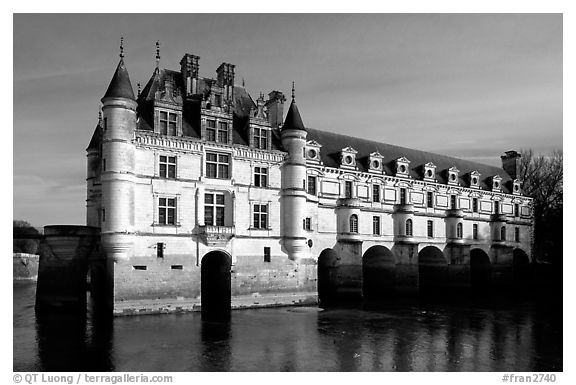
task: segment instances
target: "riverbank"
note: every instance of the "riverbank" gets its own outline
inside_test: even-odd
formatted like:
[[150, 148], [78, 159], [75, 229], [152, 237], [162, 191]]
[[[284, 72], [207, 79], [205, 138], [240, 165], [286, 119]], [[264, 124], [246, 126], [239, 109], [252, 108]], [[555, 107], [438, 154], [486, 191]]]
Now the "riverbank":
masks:
[[[180, 313], [197, 312], [201, 310], [201, 301], [199, 297], [195, 299], [187, 299], [137, 300], [116, 302], [114, 305], [114, 316], [125, 316], [155, 314], [165, 314]], [[316, 305], [318, 302], [318, 295], [314, 292], [299, 292], [295, 293], [270, 293], [235, 296], [231, 297], [231, 309], [250, 309], [295, 306], [305, 306]]]

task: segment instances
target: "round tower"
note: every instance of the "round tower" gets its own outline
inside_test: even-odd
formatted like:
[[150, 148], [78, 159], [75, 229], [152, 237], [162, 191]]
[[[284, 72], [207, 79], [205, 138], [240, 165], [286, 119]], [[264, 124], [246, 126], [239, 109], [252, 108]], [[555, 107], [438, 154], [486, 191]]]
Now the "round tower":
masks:
[[295, 102], [293, 87], [292, 94], [292, 100], [284, 123], [280, 131], [282, 145], [288, 155], [281, 169], [281, 207], [282, 225], [281, 229], [282, 243], [290, 259], [297, 260], [308, 257], [308, 249], [303, 222], [305, 217], [306, 201], [305, 185], [306, 177], [306, 162], [304, 153], [306, 142], [307, 133]]
[[136, 124], [136, 109], [137, 105], [125, 63], [121, 45], [120, 61], [105, 95], [101, 100], [103, 104], [102, 159], [102, 172], [101, 176], [102, 190], [102, 199], [101, 228], [102, 244], [109, 257], [115, 261], [128, 259], [133, 243], [132, 235], [134, 224], [134, 185], [135, 147], [132, 141]]

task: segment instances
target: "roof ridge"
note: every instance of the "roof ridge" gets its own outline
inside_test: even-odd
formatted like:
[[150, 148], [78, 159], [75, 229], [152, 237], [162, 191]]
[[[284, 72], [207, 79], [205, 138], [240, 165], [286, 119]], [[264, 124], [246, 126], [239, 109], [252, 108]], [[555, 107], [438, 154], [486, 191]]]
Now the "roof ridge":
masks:
[[472, 165], [477, 165], [479, 166], [502, 170], [505, 174], [505, 172], [502, 167], [490, 165], [483, 163], [473, 161], [456, 157], [418, 149], [406, 147], [388, 143], [357, 137], [345, 134], [332, 132], [316, 129], [311, 128], [307, 128], [308, 131], [311, 132], [315, 131], [321, 133], [343, 137], [352, 139], [355, 141], [360, 141], [365, 142], [369, 144], [382, 145], [392, 147], [399, 150], [408, 150], [408, 152], [416, 151], [422, 154], [429, 154], [435, 157], [441, 157], [447, 160], [454, 160], [460, 162], [466, 162]]

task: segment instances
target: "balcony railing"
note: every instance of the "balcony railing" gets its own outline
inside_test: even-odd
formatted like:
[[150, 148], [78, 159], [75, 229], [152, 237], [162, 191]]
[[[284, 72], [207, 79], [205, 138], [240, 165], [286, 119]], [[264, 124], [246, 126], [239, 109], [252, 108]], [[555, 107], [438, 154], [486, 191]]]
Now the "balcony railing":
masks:
[[464, 218], [464, 214], [462, 209], [447, 209], [445, 213], [446, 217]]
[[494, 222], [506, 222], [506, 215], [504, 214], [492, 214], [490, 218], [491, 221]]
[[235, 234], [235, 226], [219, 226], [205, 225], [200, 227], [200, 234], [204, 239], [208, 246], [222, 246], [226, 244]]
[[394, 207], [394, 212], [397, 213], [413, 213], [414, 211], [414, 205], [409, 203], [401, 203], [399, 204], [395, 204]]

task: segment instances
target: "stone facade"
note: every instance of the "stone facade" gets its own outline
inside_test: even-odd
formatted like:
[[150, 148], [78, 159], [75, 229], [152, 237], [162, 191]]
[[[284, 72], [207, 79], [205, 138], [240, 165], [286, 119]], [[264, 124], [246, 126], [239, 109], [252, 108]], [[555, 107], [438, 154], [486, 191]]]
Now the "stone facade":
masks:
[[156, 68], [147, 85], [134, 96], [123, 56], [103, 100], [103, 112], [87, 150], [87, 225], [101, 228], [101, 243], [113, 266], [114, 306], [118, 309], [136, 308], [154, 299], [160, 308], [163, 303], [182, 301], [194, 307], [212, 294], [206, 292], [209, 282], [220, 282], [233, 298], [299, 294], [294, 298], [314, 301], [317, 292], [328, 297], [367, 296], [370, 290], [412, 291], [429, 284], [459, 287], [472, 286], [476, 258], [481, 266], [491, 266], [490, 274], [494, 282], [505, 281], [497, 272], [511, 270], [514, 258], [531, 259], [532, 201], [523, 195], [514, 171], [520, 155], [512, 151], [503, 156], [504, 169], [337, 135], [305, 127], [293, 97], [282, 125], [284, 95], [276, 90], [254, 101], [243, 86], [234, 85], [234, 66], [224, 62], [217, 70], [217, 79], [199, 77], [199, 57], [185, 54], [180, 72]]

